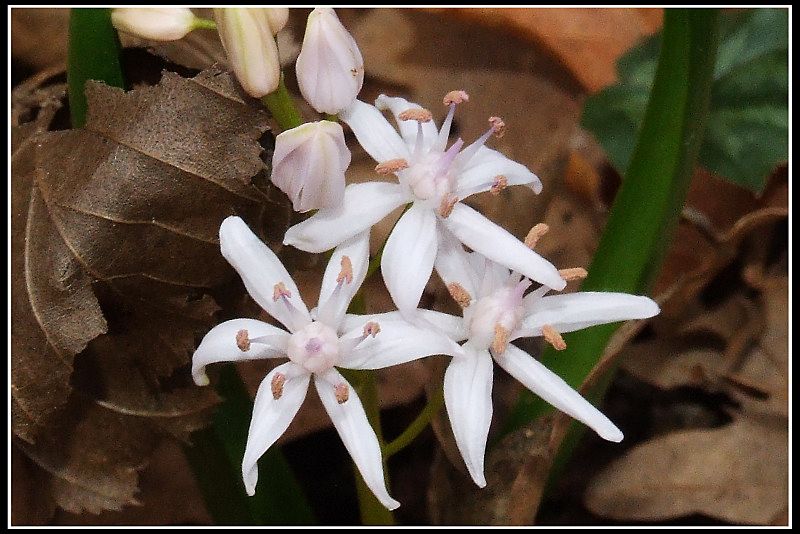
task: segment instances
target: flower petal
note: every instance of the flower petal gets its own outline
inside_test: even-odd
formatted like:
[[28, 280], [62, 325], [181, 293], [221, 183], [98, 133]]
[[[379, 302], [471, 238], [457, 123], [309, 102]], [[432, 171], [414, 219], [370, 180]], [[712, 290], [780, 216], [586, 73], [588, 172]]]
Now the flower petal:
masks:
[[[209, 381], [204, 368], [209, 364], [226, 361], [236, 361], [285, 357], [287, 344], [290, 334], [276, 327], [257, 320], [244, 318], [226, 321], [216, 326], [206, 334], [192, 357], [192, 375], [196, 384], [201, 386], [208, 385]], [[262, 342], [252, 343], [247, 351], [243, 351], [238, 347], [237, 336], [241, 330], [246, 330], [249, 339], [260, 337], [268, 337]]]
[[289, 228], [284, 236], [284, 243], [308, 252], [319, 253], [330, 249], [349, 239], [374, 225], [394, 209], [409, 200], [407, 195], [399, 184], [380, 182], [365, 182], [346, 186], [342, 203], [339, 207], [322, 209], [313, 216]]
[[479, 298], [479, 275], [480, 271], [476, 271], [470, 261], [470, 254], [464, 250], [463, 245], [443, 225], [439, 225], [439, 246], [434, 265], [437, 272], [446, 285], [457, 283], [467, 291], [472, 299]]
[[[369, 423], [361, 402], [355, 390], [335, 369], [331, 369], [322, 377], [315, 375], [315, 385], [320, 398], [334, 425], [366, 484], [384, 506], [391, 511], [401, 505], [390, 496], [385, 484], [380, 446], [375, 433]], [[345, 385], [348, 392], [347, 399], [341, 403], [337, 400], [334, 388], [339, 385]]]
[[580, 292], [575, 293], [546, 296], [531, 302], [518, 332], [514, 332], [515, 337], [542, 336], [542, 326], [549, 325], [559, 332], [569, 332], [596, 325], [628, 320], [649, 318], [659, 313], [659, 306], [649, 297], [609, 292]]
[[502, 355], [495, 355], [495, 359], [500, 366], [530, 390], [555, 407], [585, 424], [594, 430], [603, 438], [617, 443], [623, 439], [623, 434], [609, 419], [576, 391], [569, 386], [565, 381], [527, 353], [513, 345], [509, 344]]
[[[418, 309], [414, 316], [414, 323], [419, 327], [425, 327], [439, 330], [456, 342], [465, 340], [467, 336], [463, 318], [434, 310]], [[378, 314], [366, 315], [346, 314], [341, 330], [346, 333], [343, 338], [359, 336], [363, 330], [364, 325], [370, 322], [376, 322], [380, 325], [388, 321], [405, 320], [400, 311], [395, 311]]]
[[473, 209], [458, 201], [454, 207], [450, 215], [443, 220], [448, 229], [463, 243], [486, 257], [519, 273], [535, 281], [560, 291], [567, 285], [552, 264], [526, 246], [506, 230], [495, 224]]
[[[389, 109], [395, 118], [397, 125], [404, 142], [410, 147], [414, 147], [417, 139], [418, 129], [418, 122], [411, 120], [399, 120], [399, 114], [409, 109], [422, 107], [401, 97], [390, 97], [381, 93], [375, 101], [375, 106], [380, 110]], [[423, 141], [422, 148], [427, 152], [438, 138], [438, 130], [434, 121], [432, 120], [421, 124], [422, 128]]]
[[[258, 476], [257, 461], [266, 451], [286, 430], [299, 409], [306, 395], [310, 378], [310, 374], [292, 362], [288, 362], [273, 369], [260, 384], [255, 400], [242, 467], [243, 479], [248, 496], [254, 495]], [[276, 399], [273, 393], [273, 378], [278, 373], [284, 374], [285, 379], [280, 396]]]
[[457, 185], [457, 194], [460, 200], [474, 194], [490, 190], [495, 182], [495, 177], [503, 175], [506, 180], [506, 186], [519, 185], [529, 185], [537, 194], [541, 192], [542, 186], [540, 179], [525, 166], [508, 158], [497, 151], [482, 146], [463, 168], [457, 171], [458, 180]]
[[[329, 261], [324, 274], [320, 292], [318, 318], [322, 322], [334, 328], [338, 327], [342, 320], [349, 304], [356, 292], [363, 282], [368, 268], [369, 246], [369, 231], [365, 230], [336, 247]], [[349, 282], [345, 279], [340, 284], [337, 280], [345, 268], [343, 257], [348, 257], [351, 278]]]
[[[248, 293], [264, 310], [287, 327], [292, 333], [312, 320], [293, 280], [278, 258], [250, 229], [239, 217], [232, 216], [225, 219], [220, 226], [220, 245], [222, 254], [240, 275]], [[275, 285], [280, 283], [284, 284], [291, 296], [274, 300]]]
[[385, 284], [399, 310], [409, 312], [416, 309], [425, 286], [430, 278], [437, 251], [436, 217], [431, 209], [415, 203], [399, 220], [387, 240], [381, 260], [381, 268]]
[[480, 351], [470, 348], [468, 344], [464, 346], [467, 357], [453, 358], [445, 373], [444, 384], [445, 404], [456, 442], [471, 476], [479, 487], [485, 487], [484, 460], [486, 445], [492, 414], [492, 404], [491, 393], [492, 389], [493, 367], [492, 360], [487, 350]]
[[379, 163], [399, 158], [409, 160], [410, 152], [400, 136], [378, 109], [359, 100], [355, 100], [351, 105], [339, 114], [340, 119], [350, 126], [359, 143], [374, 160]]

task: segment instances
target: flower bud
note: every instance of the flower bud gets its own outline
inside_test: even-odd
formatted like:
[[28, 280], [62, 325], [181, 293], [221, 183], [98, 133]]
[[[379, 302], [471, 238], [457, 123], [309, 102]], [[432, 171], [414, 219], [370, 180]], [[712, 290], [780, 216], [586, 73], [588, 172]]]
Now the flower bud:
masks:
[[320, 113], [337, 114], [352, 103], [363, 85], [364, 72], [363, 59], [355, 40], [340, 22], [333, 9], [327, 8], [317, 8], [309, 15], [302, 47], [296, 63], [296, 70], [299, 87], [303, 97]]
[[269, 18], [262, 9], [238, 8], [216, 8], [214, 12], [218, 31], [230, 65], [243, 89], [253, 97], [260, 98], [276, 90], [280, 80], [280, 67], [277, 47]]
[[194, 29], [197, 18], [188, 8], [114, 8], [111, 15], [112, 23], [117, 30], [142, 38], [159, 41], [171, 41], [180, 39]]
[[263, 8], [263, 10], [273, 35], [277, 34], [288, 22], [289, 12], [288, 8]]
[[320, 121], [305, 124], [279, 134], [276, 139], [272, 165], [272, 182], [290, 197], [295, 211], [305, 212], [341, 204], [345, 187], [345, 172], [351, 161], [351, 154], [345, 143], [342, 127], [338, 123], [329, 121]]

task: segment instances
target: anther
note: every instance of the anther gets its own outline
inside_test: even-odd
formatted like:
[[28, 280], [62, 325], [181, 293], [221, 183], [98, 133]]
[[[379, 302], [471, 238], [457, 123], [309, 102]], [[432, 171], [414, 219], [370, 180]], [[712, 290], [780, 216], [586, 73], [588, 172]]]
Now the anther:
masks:
[[342, 404], [348, 400], [349, 396], [349, 389], [347, 385], [348, 384], [340, 383], [334, 387], [335, 397], [338, 403]]
[[288, 290], [283, 282], [280, 282], [274, 285], [273, 296], [273, 301], [277, 301], [282, 298], [291, 298], [291, 292]]
[[588, 274], [585, 268], [577, 267], [578, 268], [559, 269], [559, 274], [563, 280], [568, 281], [580, 280], [586, 278]]
[[552, 326], [548, 325], [544, 325], [542, 328], [542, 334], [545, 340], [556, 350], [565, 350], [567, 346], [562, 336]]
[[458, 304], [462, 308], [467, 308], [470, 304], [472, 300], [470, 295], [463, 286], [456, 282], [452, 282], [446, 285], [449, 292], [452, 297]]
[[404, 159], [398, 158], [396, 159], [392, 159], [379, 164], [375, 167], [375, 171], [379, 174], [384, 175], [389, 175], [409, 167], [408, 162]]
[[365, 324], [363, 330], [363, 336], [366, 337], [371, 335], [374, 338], [380, 331], [380, 325], [376, 322], [370, 321]]
[[446, 218], [451, 214], [453, 210], [455, 205], [458, 201], [458, 197], [454, 195], [446, 195], [442, 200], [438, 212], [441, 217]]
[[499, 117], [494, 116], [489, 118], [489, 122], [496, 137], [500, 138], [504, 135], [506, 126], [505, 122]]
[[500, 194], [508, 185], [508, 181], [505, 175], [499, 175], [495, 177], [493, 184], [490, 189], [490, 193], [495, 196]]
[[336, 279], [337, 283], [340, 284], [345, 280], [348, 284], [352, 283], [353, 277], [352, 263], [349, 257], [345, 255], [341, 259], [341, 270]]
[[452, 104], [460, 104], [469, 100], [469, 95], [465, 91], [461, 90], [454, 90], [449, 92], [444, 96], [443, 100], [443, 104], [448, 106]]
[[432, 120], [432, 115], [430, 111], [426, 109], [422, 108], [412, 108], [402, 112], [398, 114], [398, 118], [403, 121], [412, 120], [422, 123], [428, 122]]
[[533, 249], [537, 243], [540, 238], [546, 234], [549, 230], [549, 226], [544, 223], [538, 223], [532, 227], [526, 236], [524, 240], [524, 244], [529, 248]]
[[283, 373], [278, 372], [273, 375], [271, 382], [271, 391], [274, 399], [277, 400], [282, 396], [286, 377]]
[[497, 324], [495, 327], [495, 333], [494, 338], [490, 347], [495, 355], [500, 355], [504, 353], [508, 345], [510, 332], [506, 328], [501, 325]]
[[246, 329], [242, 329], [237, 332], [236, 337], [236, 343], [238, 348], [243, 352], [247, 352], [250, 348], [251, 343], [249, 337], [248, 331]]

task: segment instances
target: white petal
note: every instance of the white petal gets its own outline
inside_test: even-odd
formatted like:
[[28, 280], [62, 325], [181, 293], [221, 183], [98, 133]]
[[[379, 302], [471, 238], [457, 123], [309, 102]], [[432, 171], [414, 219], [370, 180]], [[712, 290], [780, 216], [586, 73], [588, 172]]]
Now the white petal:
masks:
[[[192, 357], [192, 376], [197, 385], [208, 385], [209, 381], [204, 369], [209, 364], [226, 361], [237, 361], [270, 358], [286, 357], [286, 348], [290, 334], [280, 329], [266, 323], [252, 319], [234, 319], [219, 324], [206, 334]], [[247, 351], [240, 350], [236, 341], [237, 333], [242, 330], [247, 330], [248, 338], [267, 337], [264, 342], [252, 343]]]
[[[220, 228], [220, 245], [222, 254], [240, 275], [249, 294], [264, 310], [287, 327], [292, 333], [312, 320], [293, 280], [278, 258], [250, 229], [240, 217], [230, 216], [223, 221]], [[274, 288], [277, 283], [283, 283], [292, 295], [284, 299], [273, 300]]]
[[509, 344], [503, 354], [494, 357], [498, 364], [530, 390], [555, 407], [587, 425], [598, 433], [603, 439], [616, 442], [623, 440], [623, 434], [609, 419], [571, 387], [561, 378], [525, 352], [513, 345]]
[[[415, 326], [439, 330], [456, 342], [465, 340], [467, 337], [465, 325], [462, 317], [427, 309], [418, 309], [415, 313]], [[405, 320], [400, 311], [395, 311], [378, 314], [366, 315], [356, 315], [350, 314], [346, 315], [341, 330], [349, 333], [342, 337], [355, 337], [361, 333], [365, 324], [372, 321], [382, 326], [383, 322]]]
[[596, 325], [628, 320], [649, 318], [659, 313], [659, 306], [648, 297], [608, 292], [579, 292], [577, 293], [552, 295], [533, 300], [520, 328], [520, 335], [514, 333], [516, 337], [542, 336], [542, 326], [549, 325], [559, 332], [569, 332]]
[[506, 230], [495, 224], [473, 209], [460, 202], [455, 204], [453, 210], [449, 216], [443, 220], [448, 229], [463, 243], [486, 257], [519, 273], [535, 281], [560, 291], [567, 285], [552, 264], [526, 246]]
[[[318, 317], [320, 321], [334, 328], [338, 327], [351, 300], [364, 281], [368, 267], [369, 251], [369, 231], [365, 230], [336, 247], [329, 261], [324, 274], [320, 292]], [[345, 256], [349, 259], [352, 270], [352, 282], [343, 281], [341, 285], [336, 281], [342, 269], [342, 260]]]
[[[273, 369], [260, 384], [254, 403], [254, 407], [242, 466], [243, 479], [248, 495], [254, 495], [258, 476], [257, 461], [266, 451], [286, 430], [299, 409], [306, 395], [310, 378], [310, 374], [292, 362], [288, 362]], [[278, 373], [282, 373], [286, 377], [281, 396], [275, 400], [272, 390], [272, 379]]]
[[476, 273], [480, 273], [479, 283], [478, 296], [482, 297], [490, 295], [500, 288], [509, 284], [509, 279], [511, 275], [511, 271], [502, 265], [493, 261], [478, 253], [474, 252], [469, 254], [469, 261]]
[[[369, 423], [361, 402], [355, 390], [335, 369], [331, 369], [324, 377], [315, 376], [315, 386], [326, 410], [366, 484], [384, 506], [391, 511], [401, 505], [390, 496], [385, 484], [380, 446], [375, 433]], [[337, 384], [343, 384], [350, 390], [347, 400], [341, 404], [337, 401], [334, 389]]]
[[463, 349], [469, 352], [466, 357], [453, 358], [446, 371], [444, 379], [445, 404], [456, 442], [471, 476], [479, 487], [485, 487], [484, 460], [486, 445], [492, 414], [492, 401], [491, 396], [493, 372], [493, 362], [487, 350], [477, 351], [469, 348], [467, 343]]
[[446, 285], [457, 283], [467, 291], [472, 299], [479, 298], [478, 290], [481, 271], [476, 271], [470, 261], [469, 254], [464, 250], [463, 246], [443, 225], [439, 225], [439, 246], [434, 265], [437, 272]]
[[463, 169], [457, 170], [457, 194], [461, 200], [473, 194], [489, 190], [494, 183], [495, 177], [502, 175], [506, 178], [507, 186], [528, 184], [538, 195], [542, 189], [542, 184], [538, 177], [523, 165], [508, 158], [499, 152], [482, 146]]
[[[409, 102], [403, 98], [399, 97], [391, 97], [381, 94], [375, 101], [375, 106], [380, 110], [389, 109], [395, 118], [398, 128], [403, 139], [407, 146], [414, 147], [417, 139], [418, 129], [418, 122], [413, 120], [400, 120], [398, 115], [404, 111], [414, 108], [420, 108], [421, 106]], [[423, 142], [422, 146], [427, 152], [436, 141], [438, 137], [438, 130], [433, 120], [421, 124], [422, 128]]]
[[374, 160], [379, 163], [399, 158], [409, 160], [410, 152], [400, 136], [378, 109], [356, 99], [350, 106], [339, 114], [340, 119], [348, 124], [354, 133], [359, 143]]
[[312, 217], [289, 228], [284, 236], [284, 243], [308, 252], [319, 253], [330, 249], [371, 227], [394, 209], [409, 200], [407, 195], [399, 184], [380, 182], [366, 182], [346, 186], [342, 204], [335, 208], [322, 209]]
[[381, 260], [381, 268], [385, 284], [397, 308], [405, 313], [416, 309], [425, 286], [430, 278], [437, 251], [436, 217], [431, 209], [415, 203], [399, 220], [387, 240]]

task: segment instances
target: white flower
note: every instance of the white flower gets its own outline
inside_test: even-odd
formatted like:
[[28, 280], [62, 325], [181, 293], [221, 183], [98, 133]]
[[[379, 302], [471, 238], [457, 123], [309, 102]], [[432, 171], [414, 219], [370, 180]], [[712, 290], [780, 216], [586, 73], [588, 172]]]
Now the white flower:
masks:
[[171, 41], [180, 39], [194, 29], [197, 19], [190, 9], [186, 8], [113, 8], [111, 14], [112, 24], [117, 30], [146, 39], [161, 41]]
[[289, 15], [289, 8], [260, 8], [267, 20], [273, 35], [277, 34], [282, 29], [283, 29], [288, 21]]
[[204, 338], [193, 356], [192, 375], [198, 385], [208, 385], [205, 367], [214, 362], [288, 357], [289, 361], [273, 369], [262, 382], [257, 393], [242, 468], [244, 482], [248, 495], [253, 495], [258, 478], [257, 460], [283, 434], [300, 407], [312, 378], [321, 400], [366, 483], [383, 505], [391, 510], [400, 504], [390, 497], [385, 486], [379, 442], [369, 423], [357, 393], [335, 368], [376, 369], [410, 361], [433, 354], [459, 354], [461, 348], [445, 335], [414, 326], [399, 318], [390, 318], [380, 323], [359, 320], [357, 316], [349, 316], [348, 328], [344, 329], [345, 310], [365, 277], [368, 263], [368, 238], [365, 232], [356, 235], [335, 250], [325, 271], [320, 292], [319, 307], [309, 312], [299, 295], [297, 287], [275, 254], [255, 236], [239, 217], [228, 217], [220, 226], [220, 242], [222, 254], [239, 273], [248, 292], [263, 309], [285, 326], [288, 331], [254, 319], [233, 319], [216, 326]]
[[[379, 96], [376, 101], [377, 108], [357, 100], [340, 116], [352, 129], [363, 148], [378, 162], [376, 172], [396, 175], [400, 183], [368, 182], [349, 185], [345, 190], [342, 206], [321, 210], [311, 218], [289, 228], [283, 242], [309, 252], [322, 252], [369, 228], [399, 206], [411, 202], [412, 206], [400, 219], [386, 242], [381, 264], [384, 280], [397, 308], [406, 312], [415, 309], [432, 271], [441, 242], [453, 236], [474, 250], [536, 281], [560, 290], [566, 287], [556, 268], [509, 233], [460, 201], [473, 194], [484, 191], [498, 192], [508, 186], [527, 184], [537, 193], [542, 189], [539, 179], [524, 166], [482, 145], [494, 134], [501, 134], [504, 126], [500, 119], [492, 116], [490, 130], [467, 148], [460, 138], [446, 150], [447, 142], [456, 104], [469, 98], [463, 91], [453, 91], [444, 98], [450, 110], [440, 131], [436, 129], [429, 112], [401, 98]], [[397, 120], [399, 135], [378, 109], [390, 109]]]
[[332, 8], [316, 8], [309, 15], [301, 50], [296, 63], [296, 71], [299, 88], [303, 96], [310, 105], [320, 113], [336, 114], [347, 107], [353, 102], [363, 85], [364, 73], [364, 62], [356, 42], [339, 20]]
[[230, 65], [243, 89], [250, 95], [257, 99], [275, 91], [279, 85], [281, 73], [277, 46], [272, 26], [279, 23], [276, 16], [270, 16], [264, 9], [242, 8], [215, 8], [214, 13], [218, 31]]
[[337, 123], [329, 121], [321, 121], [304, 124], [277, 135], [273, 157], [271, 181], [292, 199], [294, 210], [302, 212], [340, 205], [344, 194], [345, 184], [345, 172], [351, 161], [351, 154], [345, 143], [342, 127]]
[[[458, 448], [475, 483], [481, 487], [486, 485], [484, 473], [484, 456], [492, 414], [491, 396], [493, 373], [492, 359], [530, 390], [555, 407], [587, 425], [608, 441], [620, 442], [624, 435], [611, 421], [557, 375], [509, 341], [525, 337], [543, 336], [558, 349], [566, 348], [560, 334], [600, 324], [652, 317], [660, 311], [658, 305], [647, 297], [607, 292], [583, 292], [545, 296], [550, 288], [543, 286], [524, 295], [531, 282], [501, 266], [474, 253], [468, 254], [456, 240], [442, 244], [437, 263], [437, 269], [455, 299], [463, 308], [463, 318], [428, 310], [420, 310], [424, 319], [458, 341], [466, 340], [463, 356], [455, 356], [446, 370], [444, 381], [445, 403]], [[396, 312], [371, 316], [369, 320], [384, 321], [397, 316]], [[570, 278], [577, 270], [567, 270], [565, 277]]]

